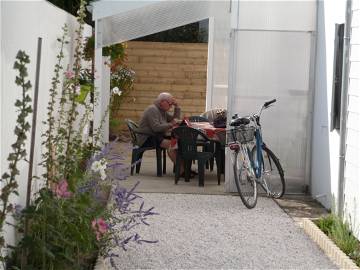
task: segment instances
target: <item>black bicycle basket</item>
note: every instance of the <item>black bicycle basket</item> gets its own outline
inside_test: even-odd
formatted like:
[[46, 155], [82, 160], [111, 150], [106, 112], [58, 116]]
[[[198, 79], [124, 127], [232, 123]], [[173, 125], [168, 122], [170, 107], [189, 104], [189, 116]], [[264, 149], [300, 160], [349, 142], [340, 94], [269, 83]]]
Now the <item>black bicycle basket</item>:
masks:
[[254, 140], [255, 131], [255, 127], [253, 126], [239, 126], [232, 129], [227, 130], [226, 133], [227, 144], [233, 143], [234, 142], [238, 142], [243, 144], [246, 143], [250, 142]]

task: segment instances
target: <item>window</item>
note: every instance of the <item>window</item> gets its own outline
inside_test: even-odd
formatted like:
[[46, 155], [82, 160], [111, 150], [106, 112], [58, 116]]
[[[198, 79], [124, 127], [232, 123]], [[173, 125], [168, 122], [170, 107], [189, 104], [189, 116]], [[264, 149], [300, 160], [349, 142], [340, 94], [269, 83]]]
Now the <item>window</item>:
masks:
[[340, 128], [341, 105], [342, 79], [343, 55], [344, 30], [344, 24], [335, 24], [335, 33], [334, 56], [333, 77], [332, 96], [331, 119], [331, 124], [330, 129], [331, 131], [335, 129], [339, 130]]

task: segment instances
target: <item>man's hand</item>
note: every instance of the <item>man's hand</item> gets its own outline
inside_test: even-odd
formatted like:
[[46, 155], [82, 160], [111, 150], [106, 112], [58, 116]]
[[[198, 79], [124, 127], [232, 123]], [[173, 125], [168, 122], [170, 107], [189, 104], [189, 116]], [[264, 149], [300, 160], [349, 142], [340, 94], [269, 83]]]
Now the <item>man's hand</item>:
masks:
[[172, 100], [172, 105], [174, 105], [176, 107], [180, 106], [178, 104], [178, 103], [174, 97]]
[[175, 119], [171, 120], [170, 124], [171, 123], [173, 127], [177, 125], [178, 125], [178, 120]]

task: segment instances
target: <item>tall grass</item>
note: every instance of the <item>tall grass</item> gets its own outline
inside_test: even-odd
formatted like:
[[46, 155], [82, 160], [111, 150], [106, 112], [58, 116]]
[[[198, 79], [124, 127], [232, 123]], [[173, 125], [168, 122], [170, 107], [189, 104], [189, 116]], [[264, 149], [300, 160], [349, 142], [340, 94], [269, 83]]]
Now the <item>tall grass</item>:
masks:
[[351, 228], [348, 222], [343, 222], [337, 215], [331, 214], [318, 219], [315, 223], [324, 233], [330, 237], [339, 248], [355, 262], [357, 266], [360, 266], [360, 243], [358, 239], [354, 236]]

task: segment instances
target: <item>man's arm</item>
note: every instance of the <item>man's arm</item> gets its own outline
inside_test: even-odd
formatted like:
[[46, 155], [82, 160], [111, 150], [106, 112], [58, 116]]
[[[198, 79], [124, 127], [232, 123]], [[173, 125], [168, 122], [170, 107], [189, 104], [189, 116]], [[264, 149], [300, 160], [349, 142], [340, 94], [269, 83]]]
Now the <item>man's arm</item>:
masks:
[[158, 111], [156, 110], [151, 109], [146, 112], [146, 120], [150, 127], [154, 133], [163, 133], [170, 129], [172, 127], [172, 123], [164, 122], [160, 121], [161, 118]]
[[172, 115], [168, 113], [166, 113], [167, 121], [170, 122], [174, 119], [176, 118], [178, 119], [180, 118], [181, 110], [181, 109], [178, 103], [174, 98], [172, 102], [172, 103], [175, 107], [174, 106], [174, 111], [173, 115]]

